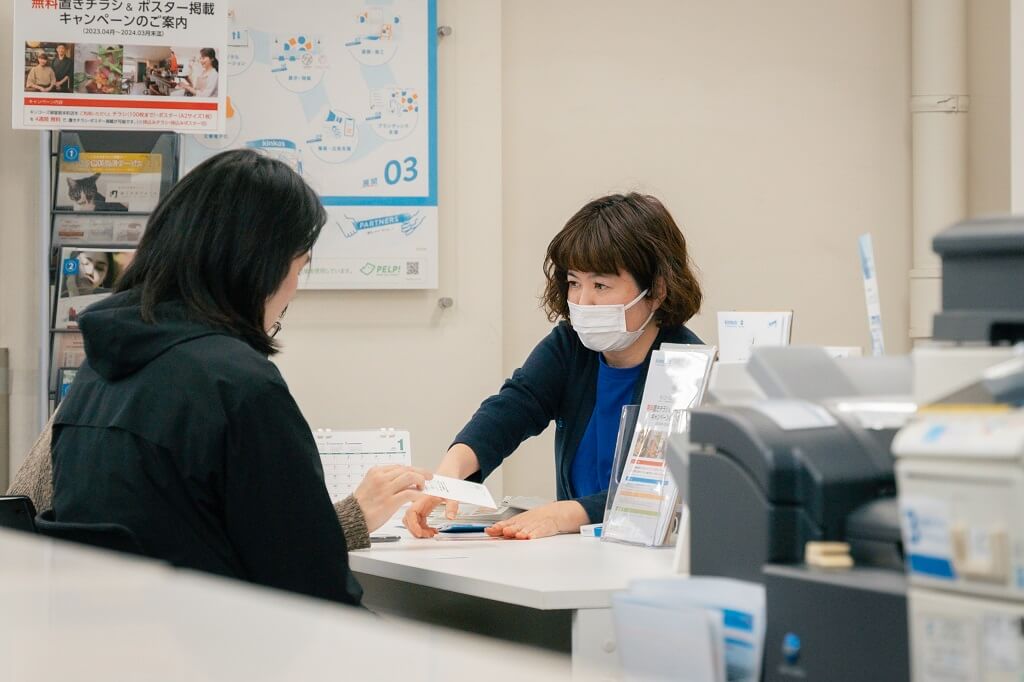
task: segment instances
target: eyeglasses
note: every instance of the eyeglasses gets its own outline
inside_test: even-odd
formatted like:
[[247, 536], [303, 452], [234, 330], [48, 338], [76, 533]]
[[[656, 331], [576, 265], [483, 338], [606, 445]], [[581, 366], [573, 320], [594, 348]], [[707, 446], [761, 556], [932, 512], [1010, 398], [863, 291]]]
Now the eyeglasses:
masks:
[[282, 323], [281, 321], [284, 317], [287, 311], [288, 307], [286, 306], [282, 311], [277, 321], [275, 321], [268, 332], [268, 336], [273, 339], [281, 331], [282, 327]]

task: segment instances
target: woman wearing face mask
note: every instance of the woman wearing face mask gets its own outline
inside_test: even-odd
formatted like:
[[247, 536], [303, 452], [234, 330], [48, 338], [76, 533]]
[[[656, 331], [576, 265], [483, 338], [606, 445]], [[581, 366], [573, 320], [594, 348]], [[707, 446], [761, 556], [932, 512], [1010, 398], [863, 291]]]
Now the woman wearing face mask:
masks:
[[[622, 405], [640, 403], [651, 353], [665, 343], [700, 344], [701, 340], [683, 325], [700, 309], [702, 293], [688, 257], [685, 239], [666, 208], [654, 197], [633, 193], [603, 197], [587, 204], [571, 218], [548, 246], [544, 269], [547, 280], [543, 303], [550, 320], [560, 322], [497, 393], [486, 400], [458, 435], [435, 473], [456, 478], [483, 480], [527, 438], [542, 433], [552, 420], [556, 423], [555, 450], [558, 501], [515, 516], [488, 529], [488, 533], [522, 540], [578, 531], [581, 525], [602, 521]], [[414, 503], [404, 517], [406, 525], [416, 537], [431, 537], [438, 531], [427, 524], [427, 515], [444, 500], [428, 496]], [[457, 502], [447, 501], [446, 515], [452, 519], [458, 511]]]

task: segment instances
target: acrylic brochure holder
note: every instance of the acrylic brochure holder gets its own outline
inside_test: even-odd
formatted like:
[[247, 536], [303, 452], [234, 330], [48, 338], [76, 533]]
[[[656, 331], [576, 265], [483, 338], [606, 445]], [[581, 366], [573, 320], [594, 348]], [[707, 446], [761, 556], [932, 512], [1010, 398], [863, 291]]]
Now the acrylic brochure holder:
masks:
[[607, 520], [615, 499], [625, 466], [633, 434], [636, 428], [640, 405], [635, 404], [622, 407], [617, 435], [605, 508], [603, 519]]
[[667, 344], [653, 353], [641, 405], [623, 407], [602, 531], [602, 540], [647, 546], [663, 546], [672, 543], [686, 509], [686, 481], [676, 481], [668, 471], [666, 452], [669, 438], [688, 429], [690, 409], [699, 406], [703, 398], [716, 350], [713, 346]]

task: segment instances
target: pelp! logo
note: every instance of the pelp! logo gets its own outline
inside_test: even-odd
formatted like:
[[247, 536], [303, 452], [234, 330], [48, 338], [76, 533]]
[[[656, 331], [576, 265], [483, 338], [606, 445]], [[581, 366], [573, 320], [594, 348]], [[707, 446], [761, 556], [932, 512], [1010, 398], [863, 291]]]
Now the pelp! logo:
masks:
[[360, 270], [361, 273], [368, 277], [372, 275], [381, 276], [392, 277], [401, 273], [401, 265], [380, 265], [367, 262]]
[[782, 652], [785, 662], [789, 665], [795, 665], [799, 660], [801, 648], [801, 639], [797, 634], [790, 632], [784, 636], [782, 644]]
[[73, 163], [78, 161], [80, 154], [80, 149], [78, 146], [70, 145], [64, 145], [62, 152], [63, 160], [66, 162]]
[[70, 276], [77, 275], [79, 272], [79, 262], [77, 258], [70, 258], [64, 260], [62, 268], [64, 274]]

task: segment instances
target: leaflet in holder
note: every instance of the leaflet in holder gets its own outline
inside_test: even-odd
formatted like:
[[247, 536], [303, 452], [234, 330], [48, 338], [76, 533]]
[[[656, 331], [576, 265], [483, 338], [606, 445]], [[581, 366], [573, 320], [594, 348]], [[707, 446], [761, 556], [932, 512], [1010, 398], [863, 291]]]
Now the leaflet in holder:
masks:
[[120, 278], [134, 257], [135, 249], [81, 248], [61, 248], [58, 289], [53, 326], [56, 330], [76, 329], [78, 316], [85, 308], [110, 296]]
[[[58, 160], [52, 210], [58, 212], [99, 214], [134, 213], [149, 213], [177, 181], [177, 137], [174, 133], [142, 131], [62, 131], [58, 143], [61, 154]], [[113, 229], [111, 239], [101, 238], [94, 243], [115, 243]]]
[[424, 492], [430, 495], [462, 503], [472, 504], [493, 509], [497, 506], [489, 490], [484, 485], [445, 476], [435, 475], [425, 483]]
[[[605, 512], [602, 539], [657, 547], [669, 542], [678, 517], [680, 486], [670, 475], [665, 464], [665, 451], [669, 435], [688, 430], [689, 410], [701, 404], [716, 351], [714, 346], [665, 344], [653, 353], [639, 410], [635, 412], [627, 409], [623, 411], [609, 486], [608, 505]], [[633, 422], [636, 428], [628, 430]]]

